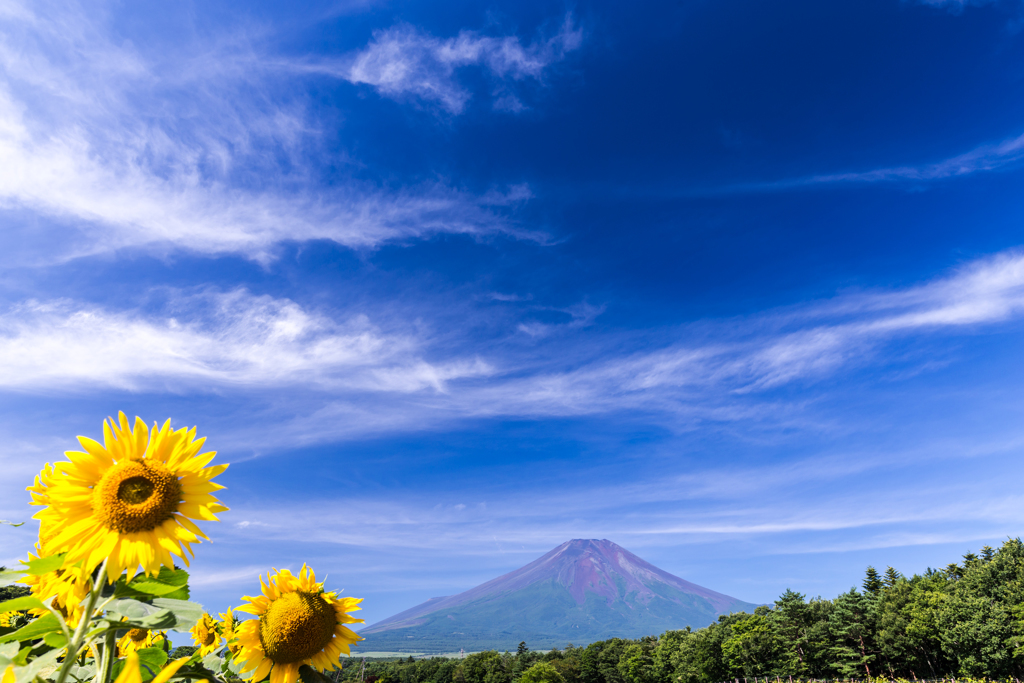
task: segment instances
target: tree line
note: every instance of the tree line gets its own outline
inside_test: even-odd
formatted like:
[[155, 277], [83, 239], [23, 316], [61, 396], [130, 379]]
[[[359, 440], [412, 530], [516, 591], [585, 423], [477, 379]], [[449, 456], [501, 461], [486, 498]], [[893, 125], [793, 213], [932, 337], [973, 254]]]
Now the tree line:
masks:
[[961, 562], [907, 578], [891, 567], [882, 573], [868, 566], [861, 590], [855, 588], [832, 599], [813, 598], [788, 590], [773, 603], [746, 613], [725, 614], [706, 628], [675, 630], [634, 640], [617, 638], [543, 653], [530, 651], [523, 643], [516, 653], [488, 651], [457, 659], [439, 658], [363, 663], [349, 659], [338, 678], [367, 683], [709, 683], [758, 678], [860, 679], [874, 677], [917, 679], [956, 677], [1000, 679], [1024, 678], [1024, 545], [1019, 538], [1006, 541], [997, 551], [987, 546], [978, 555], [967, 553]]

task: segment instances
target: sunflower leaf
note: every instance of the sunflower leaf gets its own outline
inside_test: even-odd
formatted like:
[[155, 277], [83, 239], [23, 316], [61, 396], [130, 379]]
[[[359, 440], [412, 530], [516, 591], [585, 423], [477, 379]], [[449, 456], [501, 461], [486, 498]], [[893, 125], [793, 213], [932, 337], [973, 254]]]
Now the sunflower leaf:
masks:
[[21, 571], [25, 574], [39, 576], [61, 568], [63, 566], [65, 553], [47, 556], [37, 558], [28, 562], [22, 561], [22, 567]]
[[193, 627], [199, 620], [202, 616], [204, 612], [203, 606], [197, 603], [183, 600], [164, 598], [156, 598], [152, 600], [152, 605], [159, 608], [167, 610], [173, 614], [177, 620], [174, 630], [183, 631], [187, 631]]
[[51, 632], [44, 635], [43, 639], [46, 645], [52, 648], [64, 648], [67, 644], [67, 638], [63, 633], [57, 632]]
[[0, 643], [4, 643], [14, 641], [22, 641], [38, 638], [48, 633], [62, 630], [58, 621], [53, 614], [48, 613], [40, 618], [33, 621], [17, 631], [0, 637]]
[[25, 571], [9, 570], [7, 571], [0, 572], [0, 587], [4, 587], [20, 581], [26, 576]]
[[215, 672], [222, 672], [224, 662], [218, 655], [211, 653], [202, 659], [202, 665], [208, 669]]
[[332, 681], [308, 665], [303, 665], [299, 667], [299, 673], [302, 683], [332, 683]]
[[140, 619], [148, 616], [158, 611], [160, 609], [140, 601], [132, 599], [121, 599], [113, 602], [108, 606], [107, 610], [131, 619]]
[[25, 596], [17, 598], [0, 603], [0, 613], [33, 609], [45, 608], [45, 605], [38, 599], [32, 596]]
[[237, 677], [240, 675], [242, 667], [244, 666], [245, 662], [236, 657], [232, 657], [227, 660], [227, 669]]
[[134, 627], [153, 629], [169, 628], [177, 625], [178, 621], [175, 616], [170, 610], [131, 599], [122, 599], [113, 601], [108, 607], [108, 611], [121, 616], [125, 620], [115, 620], [108, 617], [107, 621], [111, 623], [111, 628], [123, 629]]
[[180, 599], [189, 597], [187, 583], [189, 575], [186, 571], [179, 569], [171, 569], [163, 567], [157, 576], [137, 575], [131, 582], [125, 583], [123, 578], [118, 582], [115, 594], [119, 597], [134, 597], [173, 596]]
[[161, 669], [167, 661], [168, 657], [167, 653], [161, 648], [145, 648], [137, 651], [141, 668], [140, 670], [143, 680], [148, 680], [154, 677]]

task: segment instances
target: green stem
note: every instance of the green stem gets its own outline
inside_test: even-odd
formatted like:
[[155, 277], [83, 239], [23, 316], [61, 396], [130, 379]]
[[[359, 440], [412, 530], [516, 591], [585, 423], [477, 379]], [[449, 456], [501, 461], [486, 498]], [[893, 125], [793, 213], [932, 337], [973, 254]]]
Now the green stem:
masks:
[[109, 630], [105, 635], [103, 658], [102, 665], [97, 673], [96, 683], [108, 683], [115, 653], [116, 645], [116, 630]]
[[106, 584], [106, 568], [108, 560], [104, 559], [101, 565], [93, 586], [87, 598], [86, 607], [82, 614], [72, 640], [67, 646], [67, 653], [63, 664], [54, 683], [65, 683], [72, 665], [80, 653], [85, 635], [92, 618], [93, 612], [101, 594], [103, 588]]

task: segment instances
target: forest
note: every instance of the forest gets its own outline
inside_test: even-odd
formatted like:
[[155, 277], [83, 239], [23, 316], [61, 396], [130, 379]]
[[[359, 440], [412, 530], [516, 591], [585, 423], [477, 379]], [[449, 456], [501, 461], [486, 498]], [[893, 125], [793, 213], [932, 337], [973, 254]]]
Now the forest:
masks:
[[789, 589], [771, 605], [760, 606], [752, 613], [733, 613], [704, 628], [675, 630], [634, 640], [616, 639], [534, 653], [522, 642], [515, 653], [490, 651], [471, 654], [462, 659], [435, 658], [361, 662], [357, 657], [346, 661], [339, 679], [369, 683], [711, 683], [759, 678], [830, 679], [902, 678], [907, 680], [953, 678], [1024, 679], [1024, 545], [1019, 538], [1006, 541], [997, 551], [987, 546], [978, 554], [966, 553], [962, 561], [907, 578], [891, 567], [881, 573], [868, 566], [861, 589], [854, 588], [832, 599], [811, 598]]

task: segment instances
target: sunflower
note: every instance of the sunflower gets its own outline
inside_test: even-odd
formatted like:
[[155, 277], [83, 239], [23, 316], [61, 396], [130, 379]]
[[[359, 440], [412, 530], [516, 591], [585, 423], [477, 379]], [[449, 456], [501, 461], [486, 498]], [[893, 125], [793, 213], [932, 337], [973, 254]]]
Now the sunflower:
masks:
[[220, 646], [221, 638], [217, 628], [217, 624], [208, 613], [204, 613], [191, 630], [194, 643], [200, 650], [200, 654], [204, 657], [214, 651]]
[[[33, 597], [43, 600], [53, 597], [52, 607], [57, 610], [71, 627], [76, 627], [83, 611], [83, 603], [92, 587], [91, 577], [77, 565], [62, 567], [40, 575], [28, 575], [19, 580], [30, 587]], [[41, 550], [42, 540], [37, 546], [38, 554], [28, 553], [29, 562], [46, 554]], [[50, 612], [44, 608], [37, 608], [29, 611], [33, 616], [44, 616]]]
[[236, 628], [237, 624], [232, 607], [228, 607], [227, 611], [219, 614], [220, 619], [217, 623], [222, 637], [227, 645], [229, 652], [233, 655], [239, 650], [236, 640]]
[[69, 460], [45, 470], [32, 488], [33, 504], [46, 506], [34, 516], [41, 521], [41, 532], [58, 529], [43, 542], [47, 553], [67, 552], [64, 565], [79, 563], [87, 573], [107, 559], [107, 577], [111, 584], [127, 569], [129, 581], [141, 567], [148, 575], [155, 575], [162, 566], [174, 568], [172, 553], [188, 564], [186, 553], [192, 554], [191, 544], [208, 538], [192, 520], [217, 520], [215, 513], [227, 510], [211, 493], [224, 487], [212, 482], [228, 465], [208, 466], [215, 452], [199, 453], [206, 439], [195, 439], [195, 428], [171, 430], [169, 420], [151, 430], [137, 417], [133, 430], [123, 412], [117, 421], [104, 422], [104, 444], [79, 436], [84, 452], [66, 451]]
[[117, 644], [119, 657], [124, 657], [139, 650], [152, 647], [160, 647], [166, 650], [170, 648], [165, 633], [142, 628], [130, 628], [127, 633], [118, 640]]
[[270, 683], [297, 683], [299, 666], [307, 664], [320, 671], [336, 669], [341, 653], [349, 654], [349, 646], [363, 639], [343, 625], [363, 622], [347, 613], [358, 610], [361, 599], [347, 597], [339, 598], [335, 592], [324, 592], [322, 583], [317, 583], [314, 572], [304, 564], [297, 577], [287, 570], [275, 571], [264, 581], [261, 575], [262, 596], [244, 596], [249, 603], [237, 610], [257, 615], [260, 619], [241, 621], [235, 628], [239, 649], [237, 657], [243, 664], [240, 673], [252, 672], [248, 678], [255, 683], [270, 675]]

